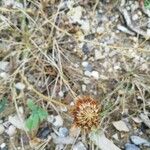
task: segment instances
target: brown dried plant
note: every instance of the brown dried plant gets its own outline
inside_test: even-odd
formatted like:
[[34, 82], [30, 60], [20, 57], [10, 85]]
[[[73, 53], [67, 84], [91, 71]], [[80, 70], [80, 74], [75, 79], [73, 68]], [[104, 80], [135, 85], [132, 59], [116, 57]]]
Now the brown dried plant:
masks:
[[73, 125], [87, 132], [87, 131], [91, 131], [92, 128], [98, 128], [100, 120], [99, 116], [100, 110], [100, 106], [97, 101], [92, 98], [88, 96], [81, 96], [83, 97], [78, 97], [74, 106], [72, 110], [72, 114], [74, 119], [74, 121]]

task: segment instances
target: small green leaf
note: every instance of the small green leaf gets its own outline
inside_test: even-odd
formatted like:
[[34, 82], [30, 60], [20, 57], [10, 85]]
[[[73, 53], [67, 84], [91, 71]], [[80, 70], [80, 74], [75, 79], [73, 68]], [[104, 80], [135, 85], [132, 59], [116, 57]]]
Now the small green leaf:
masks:
[[144, 4], [145, 8], [150, 9], [150, 0], [144, 0]]
[[34, 113], [35, 114], [31, 114], [30, 116], [26, 121], [26, 125], [27, 127], [30, 131], [37, 128], [39, 123], [39, 118], [38, 114]]
[[6, 107], [7, 102], [7, 98], [5, 97], [3, 97], [0, 102], [0, 112], [4, 111], [4, 110]]
[[45, 119], [47, 118], [48, 114], [44, 109], [40, 108], [39, 107], [38, 112], [39, 118], [41, 122]]
[[27, 103], [28, 106], [31, 110], [31, 116], [30, 114], [29, 118], [26, 119], [26, 125], [27, 127], [30, 131], [37, 128], [40, 122], [41, 122], [45, 119], [46, 119], [48, 115], [47, 111], [35, 104], [32, 100], [28, 100]]
[[37, 110], [37, 107], [34, 102], [33, 102], [30, 98], [27, 102], [28, 107], [33, 111]]

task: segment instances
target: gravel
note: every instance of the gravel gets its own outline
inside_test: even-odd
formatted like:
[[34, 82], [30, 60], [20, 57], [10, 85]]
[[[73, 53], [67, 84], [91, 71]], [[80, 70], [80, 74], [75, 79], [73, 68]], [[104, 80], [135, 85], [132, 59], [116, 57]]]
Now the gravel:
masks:
[[16, 89], [20, 90], [24, 90], [25, 88], [25, 84], [24, 84], [20, 82], [19, 82], [15, 84]]
[[0, 73], [2, 71], [6, 71], [8, 68], [9, 62], [5, 61], [0, 61]]
[[1, 123], [0, 125], [0, 135], [4, 133], [5, 129], [3, 125]]
[[76, 143], [73, 147], [73, 150], [87, 150], [87, 149], [82, 142], [80, 142]]
[[68, 136], [69, 132], [67, 128], [65, 127], [60, 127], [58, 133], [58, 134], [60, 137], [64, 137]]
[[16, 129], [17, 128], [12, 125], [10, 125], [7, 130], [4, 131], [11, 137], [15, 135], [17, 131]]
[[90, 52], [90, 48], [87, 44], [86, 42], [84, 45], [83, 43], [82, 50], [84, 53], [85, 54], [89, 53]]
[[143, 145], [149, 147], [150, 147], [150, 142], [149, 142], [145, 139], [138, 136], [131, 136], [130, 138], [133, 144], [134, 143], [136, 145]]
[[133, 144], [128, 143], [126, 144], [125, 145], [125, 150], [140, 150], [140, 148]]
[[98, 80], [99, 78], [99, 72], [97, 71], [92, 71], [91, 75], [94, 79]]
[[56, 127], [61, 127], [63, 124], [63, 120], [61, 116], [59, 115], [58, 115], [54, 117], [54, 122], [52, 124]]
[[49, 135], [50, 137], [50, 134], [52, 131], [53, 130], [48, 127], [45, 127], [43, 128], [38, 132], [37, 137], [41, 139], [47, 139], [48, 137]]

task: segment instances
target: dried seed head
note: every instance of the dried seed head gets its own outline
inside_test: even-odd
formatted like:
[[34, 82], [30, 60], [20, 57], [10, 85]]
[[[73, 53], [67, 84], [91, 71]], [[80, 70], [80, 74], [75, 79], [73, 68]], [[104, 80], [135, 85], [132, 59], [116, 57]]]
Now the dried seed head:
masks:
[[91, 97], [84, 96], [82, 97], [77, 98], [77, 100], [74, 107], [72, 112], [74, 119], [74, 125], [81, 128], [81, 130], [90, 131], [93, 127], [96, 128], [98, 127], [99, 123], [99, 117], [100, 107], [97, 101], [91, 98]]

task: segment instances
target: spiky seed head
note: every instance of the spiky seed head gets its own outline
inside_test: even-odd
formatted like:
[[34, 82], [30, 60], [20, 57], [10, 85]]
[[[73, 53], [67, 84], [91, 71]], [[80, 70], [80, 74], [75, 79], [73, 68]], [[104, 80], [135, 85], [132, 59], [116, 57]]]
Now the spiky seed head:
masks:
[[78, 97], [72, 111], [72, 114], [74, 118], [74, 122], [73, 124], [78, 127], [82, 130], [89, 131], [93, 128], [98, 128], [100, 119], [99, 121], [100, 106], [97, 101], [92, 98], [88, 96], [81, 96], [83, 97]]

